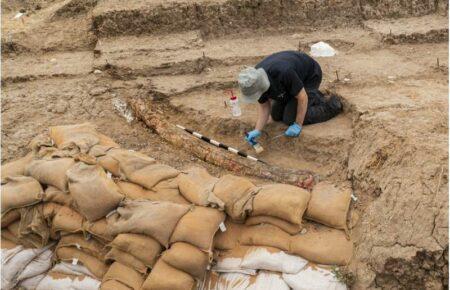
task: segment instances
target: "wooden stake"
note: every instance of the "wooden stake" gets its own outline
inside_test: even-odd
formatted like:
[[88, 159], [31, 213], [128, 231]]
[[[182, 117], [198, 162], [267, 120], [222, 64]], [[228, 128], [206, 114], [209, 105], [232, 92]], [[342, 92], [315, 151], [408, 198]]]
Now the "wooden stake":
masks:
[[338, 70], [335, 71], [336, 77], [336, 81], [339, 82], [340, 80], [339, 79]]
[[439, 58], [437, 58], [437, 68], [441, 67], [440, 66], [439, 62]]

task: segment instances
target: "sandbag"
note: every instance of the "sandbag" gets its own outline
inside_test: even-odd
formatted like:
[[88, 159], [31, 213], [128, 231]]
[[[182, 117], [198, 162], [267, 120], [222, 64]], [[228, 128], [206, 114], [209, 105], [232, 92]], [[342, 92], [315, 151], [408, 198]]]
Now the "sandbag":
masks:
[[94, 165], [87, 165], [83, 163], [76, 163], [67, 173], [69, 180], [69, 187], [70, 193], [79, 212], [90, 221], [95, 221], [104, 217], [118, 206], [123, 197], [119, 189], [112, 179], [108, 178], [105, 172], [100, 166]]
[[233, 222], [227, 217], [224, 223], [225, 227], [225, 231], [218, 230], [214, 238], [214, 248], [221, 250], [230, 250], [236, 247], [239, 243], [242, 232], [246, 227], [242, 224]]
[[293, 274], [297, 273], [307, 265], [308, 261], [298, 256], [290, 255], [285, 252], [275, 248], [269, 247], [251, 247], [246, 253], [241, 262], [241, 267], [247, 269], [262, 270], [266, 270], [276, 272], [289, 273]]
[[130, 290], [130, 287], [116, 280], [107, 280], [109, 281], [102, 282], [102, 284], [100, 286], [100, 290]]
[[36, 160], [32, 161], [26, 169], [26, 174], [34, 178], [43, 184], [50, 185], [55, 187], [62, 191], [67, 192], [67, 178], [66, 173], [76, 162], [71, 158], [55, 158], [53, 159], [44, 159]]
[[113, 262], [115, 261], [128, 267], [140, 273], [144, 274], [147, 272], [147, 268], [145, 264], [141, 261], [132, 255], [126, 252], [125, 252], [113, 247], [109, 251], [106, 255], [105, 258], [107, 262]]
[[53, 202], [62, 205], [71, 207], [73, 203], [72, 197], [68, 192], [64, 192], [53, 186], [49, 186], [45, 189], [43, 199], [44, 202]]
[[108, 267], [105, 263], [95, 257], [88, 254], [83, 251], [78, 249], [75, 247], [58, 247], [55, 252], [56, 259], [59, 261], [63, 261], [75, 263], [75, 264], [80, 263], [86, 267], [96, 278], [101, 279], [107, 271]]
[[299, 224], [294, 224], [279, 218], [273, 217], [271, 216], [261, 215], [259, 216], [253, 216], [246, 219], [245, 225], [252, 226], [252, 225], [265, 224], [270, 224], [276, 226], [280, 228], [284, 231], [292, 235], [298, 234], [301, 230], [303, 225]]
[[133, 200], [137, 199], [141, 199], [153, 201], [166, 201], [183, 204], [190, 204], [179, 192], [177, 184], [173, 184], [173, 182], [165, 181], [161, 182], [152, 189], [154, 190], [148, 190], [136, 184], [128, 182], [122, 181], [118, 181], [117, 184], [125, 196], [129, 199]]
[[76, 149], [82, 153], [88, 153], [91, 147], [97, 144], [107, 146], [115, 147], [119, 147], [113, 140], [106, 136], [98, 133], [93, 125], [89, 123], [82, 123], [84, 124], [69, 125], [49, 127], [49, 132], [51, 138], [59, 149], [66, 149], [71, 150]]
[[213, 273], [211, 274], [210, 278], [206, 281], [204, 289], [207, 290], [232, 290], [236, 289], [255, 290], [268, 289], [287, 290], [291, 289], [289, 287], [283, 280], [278, 273], [269, 272], [261, 271], [257, 276], [253, 276], [245, 274], [239, 273], [222, 273], [218, 275]]
[[12, 223], [20, 219], [20, 209], [14, 209], [9, 211], [1, 217], [1, 228], [4, 228], [8, 226]]
[[123, 149], [118, 149], [102, 148], [98, 146], [95, 146], [91, 149], [90, 154], [98, 155], [97, 160], [100, 166], [101, 166], [106, 170], [110, 172], [115, 176], [120, 178], [125, 179], [127, 173], [130, 174], [135, 171], [143, 168], [149, 165], [156, 163], [155, 159], [154, 159], [136, 151]]
[[[15, 235], [8, 229], [9, 227], [8, 225], [8, 228], [7, 228], [2, 229], [1, 232], [2, 241], [4, 240], [8, 241], [13, 244], [18, 245], [20, 244], [20, 242], [17, 236]], [[18, 224], [18, 221], [14, 222]], [[14, 224], [13, 222], [10, 226], [13, 224]]]
[[51, 271], [42, 279], [36, 289], [37, 290], [68, 290], [66, 289], [75, 290], [98, 290], [100, 286], [100, 281], [92, 278], [88, 276], [78, 276], [63, 274]]
[[257, 270], [253, 269], [242, 268], [241, 265], [243, 258], [247, 252], [250, 247], [246, 246], [238, 246], [231, 250], [221, 251], [216, 252], [217, 256], [215, 259], [215, 263], [212, 269], [213, 272], [226, 273], [239, 273], [251, 275], [256, 275]]
[[263, 225], [259, 225], [247, 227], [243, 230], [241, 236], [240, 241], [242, 245], [255, 246], [268, 246], [277, 248], [282, 250], [289, 251], [289, 248], [291, 236], [287, 233], [277, 227], [272, 225], [265, 224]]
[[[1, 255], [1, 261], [2, 265], [1, 270], [1, 283], [2, 289], [8, 290], [13, 288], [20, 280], [18, 279], [21, 274], [31, 262], [48, 249], [49, 248], [33, 249], [25, 249], [21, 246], [19, 246], [9, 250], [2, 250]], [[37, 274], [39, 274], [46, 271], [48, 269], [43, 269], [46, 265], [41, 263], [32, 265], [32, 268], [28, 269], [23, 277], [24, 279], [31, 277], [31, 274], [35, 272], [41, 272]], [[34, 267], [38, 266], [38, 268]]]
[[196, 284], [194, 278], [188, 274], [182, 271], [178, 270], [171, 266], [170, 266], [161, 259], [160, 258], [155, 265], [153, 269], [143, 284], [141, 289], [144, 290], [191, 290], [195, 289]]
[[111, 242], [114, 238], [109, 231], [107, 225], [107, 221], [105, 217], [94, 222], [84, 221], [83, 226], [83, 228], [84, 232], [89, 234], [104, 244]]
[[162, 250], [161, 245], [154, 239], [150, 237], [144, 235], [138, 234], [125, 233], [117, 235], [114, 239], [108, 246], [116, 248], [120, 250], [128, 253], [132, 255], [144, 263], [147, 267], [151, 268], [155, 263], [158, 257]]
[[[142, 186], [148, 189], [151, 189], [159, 183], [159, 182], [177, 177], [179, 173], [179, 171], [167, 165], [159, 164], [153, 164], [145, 167], [141, 169], [130, 172], [123, 170], [128, 180], [132, 182]], [[122, 163], [121, 168], [122, 170]]]
[[3, 185], [5, 179], [8, 177], [22, 176], [25, 175], [25, 168], [30, 164], [34, 157], [34, 154], [31, 152], [25, 156], [16, 160], [7, 163], [2, 165], [1, 168], [1, 181]]
[[339, 281], [331, 271], [315, 266], [307, 266], [302, 270], [295, 274], [282, 274], [283, 280], [294, 290], [320, 290], [324, 289], [331, 290], [345, 290], [347, 289], [346, 285]]
[[225, 218], [225, 214], [217, 209], [206, 207], [196, 206], [184, 215], [179, 221], [175, 228], [170, 240], [171, 243], [180, 242], [187, 242], [205, 251], [210, 251], [212, 247], [214, 235]]
[[84, 266], [80, 264], [76, 264], [60, 261], [62, 262], [56, 263], [52, 269], [53, 273], [54, 272], [71, 275], [86, 276], [87, 276], [95, 278], [95, 276]]
[[300, 234], [292, 237], [290, 247], [291, 253], [295, 254], [315, 263], [329, 265], [346, 265], [351, 261], [353, 250], [353, 243], [349, 240], [344, 232], [340, 230], [332, 229], [322, 226], [309, 226], [305, 234]]
[[224, 175], [219, 179], [214, 187], [213, 191], [214, 195], [224, 203], [226, 213], [230, 216], [232, 220], [239, 222], [243, 222], [248, 214], [252, 209], [252, 197], [257, 193], [257, 188], [250, 181], [245, 178], [235, 176], [231, 175]]
[[1, 249], [10, 249], [14, 248], [18, 246], [17, 244], [7, 239], [5, 239], [2, 235], [1, 242]]
[[38, 204], [33, 206], [22, 208], [20, 210], [20, 214], [21, 216], [19, 224], [19, 228], [18, 232], [20, 241], [27, 241], [22, 244], [30, 244], [34, 247], [41, 248], [47, 245], [51, 236], [49, 227], [45, 218], [43, 211], [43, 204]]
[[17, 281], [21, 281], [27, 279], [37, 276], [46, 272], [51, 268], [52, 264], [51, 258], [52, 258], [53, 253], [51, 249], [46, 249], [27, 264], [25, 268], [21, 271], [17, 277]]
[[178, 181], [178, 185], [181, 193], [188, 201], [196, 205], [203, 206], [207, 206], [210, 202], [209, 196], [211, 195], [215, 184], [218, 180], [218, 178], [212, 176], [208, 173], [206, 169], [197, 167], [193, 167], [185, 171], [177, 177]]
[[11, 177], [5, 179], [5, 183], [1, 187], [1, 208], [2, 218], [9, 211], [14, 209], [32, 205], [37, 203], [41, 201], [43, 197], [43, 190], [41, 186], [37, 180], [31, 177], [21, 176]]
[[[60, 206], [62, 207], [57, 208], [51, 224], [51, 231], [54, 233], [62, 231], [69, 233], [73, 233], [82, 232], [83, 226], [83, 217], [79, 213], [74, 210], [70, 208], [65, 206]], [[44, 214], [46, 211], [51, 212], [53, 208], [49, 208], [45, 209], [45, 204], [44, 206]]]
[[[133, 269], [122, 264], [117, 262], [112, 264], [103, 278], [102, 283], [101, 289], [108, 289], [103, 286], [104, 283], [112, 280], [117, 281], [133, 290], [139, 290], [144, 281], [144, 279], [142, 275]], [[111, 290], [116, 290], [115, 288]]]
[[199, 280], [203, 280], [207, 267], [209, 263], [209, 259], [208, 254], [191, 245], [186, 243], [179, 242], [171, 245], [170, 249], [169, 249], [162, 254], [161, 258], [164, 262], [173, 267], [177, 269], [187, 273], [195, 278]]
[[351, 189], [349, 188], [341, 190], [332, 184], [327, 182], [321, 182], [314, 186], [306, 213], [306, 217], [309, 219], [337, 229], [342, 229], [347, 230], [347, 216], [351, 200]]
[[22, 280], [18, 285], [19, 289], [34, 290], [37, 288], [40, 282], [46, 275], [46, 273], [42, 273], [44, 274], [37, 275], [33, 277]]
[[253, 200], [253, 208], [251, 214], [253, 216], [265, 215], [279, 218], [294, 224], [300, 225], [310, 197], [310, 193], [302, 188], [296, 186], [284, 184], [270, 184], [262, 186], [256, 195]]
[[153, 238], [167, 248], [171, 234], [181, 217], [185, 215], [189, 209], [189, 205], [184, 205], [163, 201], [157, 202], [138, 200], [132, 201], [126, 200], [122, 202], [122, 206], [117, 209], [117, 213], [110, 216], [107, 220], [109, 229], [112, 234], [115, 235], [122, 233], [128, 233], [143, 234]]
[[94, 239], [87, 239], [81, 234], [73, 234], [62, 236], [58, 243], [56, 248], [65, 247], [74, 247], [102, 261], [105, 261], [105, 256], [107, 252], [103, 245]]

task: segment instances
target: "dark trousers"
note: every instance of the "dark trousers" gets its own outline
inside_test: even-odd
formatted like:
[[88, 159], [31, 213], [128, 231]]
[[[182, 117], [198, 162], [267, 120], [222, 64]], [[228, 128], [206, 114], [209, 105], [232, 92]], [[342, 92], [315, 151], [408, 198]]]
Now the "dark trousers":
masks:
[[[313, 124], [327, 121], [339, 114], [342, 110], [342, 105], [340, 101], [336, 96], [332, 96], [327, 100], [319, 90], [314, 88], [315, 89], [305, 89], [308, 96], [308, 105], [303, 125]], [[289, 126], [293, 124], [296, 120], [298, 99], [293, 98], [286, 103], [276, 102], [277, 101], [272, 102], [272, 107], [271, 116], [274, 121], [280, 121]]]

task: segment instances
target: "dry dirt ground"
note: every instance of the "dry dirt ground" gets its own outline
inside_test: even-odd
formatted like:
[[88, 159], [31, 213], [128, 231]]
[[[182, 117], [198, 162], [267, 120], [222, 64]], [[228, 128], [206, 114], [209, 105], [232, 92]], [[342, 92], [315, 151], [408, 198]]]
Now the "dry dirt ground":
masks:
[[[282, 133], [285, 128], [279, 124], [269, 124], [261, 141], [266, 150], [260, 157], [276, 166], [311, 170], [336, 183], [350, 183], [358, 200], [352, 204], [352, 213], [361, 217], [351, 233], [356, 247], [354, 258], [347, 270], [357, 277], [353, 289], [444, 289], [448, 284], [448, 6], [445, 1], [344, 0], [340, 1], [174, 0], [123, 1], [115, 0], [66, 0], [2, 1], [2, 163], [24, 155], [31, 138], [53, 125], [89, 122], [96, 124], [101, 132], [112, 137], [124, 147], [141, 151], [179, 169], [198, 163], [217, 176], [226, 170], [202, 161], [187, 152], [173, 147], [135, 118], [126, 103], [131, 97], [145, 97], [174, 124], [178, 123], [250, 152], [242, 140], [244, 132], [251, 129], [254, 122], [256, 107], [242, 105], [243, 117], [233, 118], [224, 103], [231, 88], [237, 93], [235, 76], [244, 65], [252, 65], [270, 53], [288, 49], [308, 51], [313, 42], [326, 41], [339, 51], [335, 57], [318, 59], [324, 73], [322, 88], [341, 95], [345, 104], [345, 113], [325, 123], [306, 126], [299, 139], [271, 138]], [[13, 19], [22, 8], [25, 14], [17, 19]]]

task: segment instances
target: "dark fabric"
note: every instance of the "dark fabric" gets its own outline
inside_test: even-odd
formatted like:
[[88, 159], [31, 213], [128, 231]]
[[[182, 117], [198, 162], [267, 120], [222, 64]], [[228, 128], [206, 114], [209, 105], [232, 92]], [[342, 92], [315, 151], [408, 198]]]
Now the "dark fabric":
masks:
[[[312, 89], [307, 91], [308, 99], [308, 106], [303, 125], [313, 124], [317, 123], [324, 122], [334, 117], [342, 111], [342, 105], [339, 99], [335, 96], [332, 96], [328, 101], [318, 89]], [[289, 126], [295, 122], [297, 111], [297, 104], [298, 102], [296, 98], [292, 98], [288, 103], [273, 101], [271, 114], [273, 121], [280, 121]]]
[[257, 68], [263, 68], [267, 73], [270, 83], [270, 87], [258, 100], [259, 103], [264, 103], [271, 99], [286, 104], [292, 99], [296, 97], [303, 87], [306, 89], [319, 88], [322, 78], [322, 72], [319, 64], [311, 57], [304, 53], [296, 51], [282, 51], [268, 56], [255, 66]]

